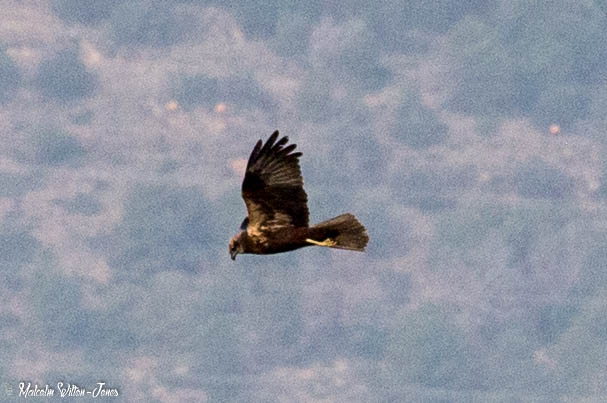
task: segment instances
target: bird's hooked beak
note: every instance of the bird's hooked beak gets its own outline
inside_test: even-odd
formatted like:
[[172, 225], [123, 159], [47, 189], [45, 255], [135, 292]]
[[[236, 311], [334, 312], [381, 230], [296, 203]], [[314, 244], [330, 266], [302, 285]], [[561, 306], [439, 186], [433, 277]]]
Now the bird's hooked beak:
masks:
[[231, 259], [234, 260], [238, 254], [243, 252], [242, 242], [243, 236], [243, 232], [245, 231], [242, 231], [239, 233], [230, 240], [229, 245], [229, 251]]

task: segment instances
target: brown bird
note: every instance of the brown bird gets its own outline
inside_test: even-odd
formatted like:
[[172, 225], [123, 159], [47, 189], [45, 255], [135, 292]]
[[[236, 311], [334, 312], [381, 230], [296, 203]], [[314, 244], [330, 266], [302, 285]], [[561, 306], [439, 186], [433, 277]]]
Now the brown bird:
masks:
[[249, 215], [242, 221], [241, 230], [229, 243], [229, 250], [232, 260], [240, 253], [261, 254], [269, 254], [285, 252], [312, 245], [358, 251], [363, 251], [369, 239], [364, 226], [351, 214], [344, 214], [310, 227], [308, 221], [307, 196], [303, 188], [303, 181], [299, 164], [300, 152], [293, 152], [297, 146], [293, 144], [286, 146], [289, 140], [286, 136], [277, 141], [280, 132], [275, 131], [264, 144], [260, 139], [255, 146], [249, 158], [242, 187], [242, 195]]

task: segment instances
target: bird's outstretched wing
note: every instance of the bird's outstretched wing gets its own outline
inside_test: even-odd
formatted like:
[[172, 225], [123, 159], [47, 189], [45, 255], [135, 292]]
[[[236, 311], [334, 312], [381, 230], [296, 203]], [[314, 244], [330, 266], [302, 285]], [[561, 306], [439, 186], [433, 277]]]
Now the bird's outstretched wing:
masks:
[[265, 232], [270, 232], [282, 227], [307, 227], [309, 213], [307, 205], [307, 196], [303, 188], [303, 181], [299, 164], [300, 152], [293, 152], [297, 145], [292, 144], [285, 147], [289, 139], [285, 136], [276, 142], [279, 132], [275, 131], [265, 143], [259, 140], [255, 146], [249, 158], [242, 188], [242, 195], [248, 210], [248, 222], [246, 227], [249, 234], [259, 234]]

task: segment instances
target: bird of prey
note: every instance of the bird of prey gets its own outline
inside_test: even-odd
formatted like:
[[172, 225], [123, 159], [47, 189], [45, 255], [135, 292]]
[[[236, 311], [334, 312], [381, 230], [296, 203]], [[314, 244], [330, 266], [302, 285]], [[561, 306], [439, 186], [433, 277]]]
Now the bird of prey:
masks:
[[312, 245], [358, 251], [363, 251], [369, 239], [364, 226], [351, 214], [344, 214], [310, 227], [308, 221], [307, 196], [303, 188], [303, 181], [299, 165], [300, 152], [294, 152], [296, 144], [287, 145], [288, 137], [283, 137], [277, 141], [280, 132], [275, 131], [264, 144], [260, 139], [255, 146], [249, 158], [242, 187], [242, 195], [249, 215], [242, 221], [241, 230], [229, 243], [229, 252], [233, 261], [238, 254], [271, 254], [285, 252]]

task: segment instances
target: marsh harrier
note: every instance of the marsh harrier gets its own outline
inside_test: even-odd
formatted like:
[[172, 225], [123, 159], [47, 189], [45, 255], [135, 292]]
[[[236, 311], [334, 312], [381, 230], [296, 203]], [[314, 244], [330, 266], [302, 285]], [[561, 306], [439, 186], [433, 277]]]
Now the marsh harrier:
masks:
[[255, 146], [249, 158], [242, 187], [242, 195], [249, 215], [242, 221], [241, 230], [229, 243], [229, 250], [232, 260], [239, 254], [245, 253], [256, 254], [269, 254], [285, 252], [308, 246], [319, 246], [357, 251], [363, 251], [369, 239], [364, 226], [351, 213], [344, 214], [312, 226], [308, 222], [307, 196], [303, 188], [303, 181], [299, 164], [300, 152], [294, 152], [296, 144], [287, 145], [288, 137], [283, 137], [277, 141], [280, 132], [275, 131], [264, 144], [260, 139]]

